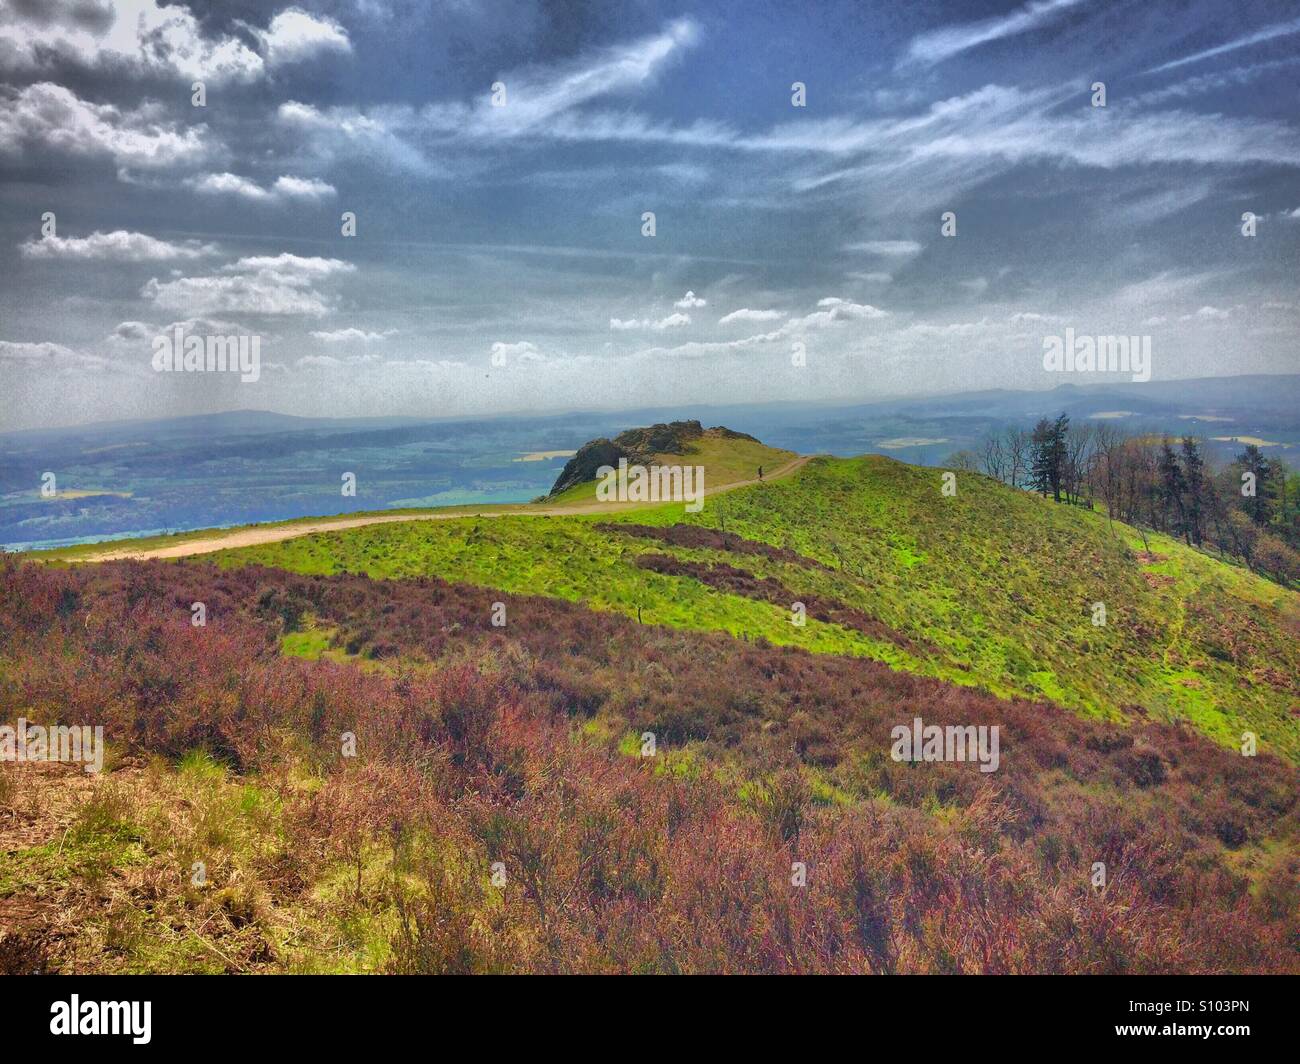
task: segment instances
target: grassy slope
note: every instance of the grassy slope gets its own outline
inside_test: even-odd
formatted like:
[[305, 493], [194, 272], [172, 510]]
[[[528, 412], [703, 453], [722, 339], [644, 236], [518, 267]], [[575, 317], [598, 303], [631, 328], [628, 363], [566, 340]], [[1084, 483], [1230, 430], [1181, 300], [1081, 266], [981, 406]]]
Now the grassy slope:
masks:
[[[898, 667], [1006, 694], [1051, 699], [1083, 713], [1117, 719], [1133, 706], [1160, 720], [1186, 720], [1221, 743], [1236, 745], [1243, 730], [1255, 731], [1263, 747], [1300, 761], [1296, 676], [1300, 674], [1300, 596], [1160, 536], [1149, 538], [1154, 557], [1140, 556], [1141, 542], [1132, 530], [1091, 513], [1049, 503], [974, 475], [961, 475], [956, 497], [941, 496], [940, 472], [874, 456], [849, 460], [819, 459], [786, 481], [741, 489], [710, 501], [700, 514], [686, 514], [681, 504], [640, 510], [621, 519], [650, 524], [696, 523], [795, 551], [835, 569], [832, 573], [773, 559], [698, 549], [680, 549], [595, 528], [610, 517], [523, 517], [384, 525], [318, 535], [215, 555], [223, 566], [258, 562], [305, 573], [362, 572], [382, 579], [431, 574], [509, 591], [551, 595], [673, 626], [724, 631], [825, 652], [876, 657]], [[728, 564], [783, 583], [788, 601], [763, 601], [718, 591], [688, 576], [669, 576], [637, 568], [635, 557], [649, 553]], [[803, 628], [792, 624], [788, 604], [810, 594], [825, 596], [878, 618], [919, 644], [912, 652], [852, 629], [810, 619]], [[1096, 601], [1106, 604], [1107, 625], [1091, 623]]]

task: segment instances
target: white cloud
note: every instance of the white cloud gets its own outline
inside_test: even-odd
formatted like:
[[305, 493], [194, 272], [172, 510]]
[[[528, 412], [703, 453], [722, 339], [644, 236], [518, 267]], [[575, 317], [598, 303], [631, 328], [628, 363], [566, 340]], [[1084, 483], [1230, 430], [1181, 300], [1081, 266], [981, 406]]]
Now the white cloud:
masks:
[[268, 62], [273, 65], [298, 61], [321, 53], [332, 52], [351, 53], [351, 43], [345, 29], [332, 19], [314, 16], [300, 9], [292, 8], [281, 12], [272, 19], [267, 29], [258, 33]]
[[48, 0], [41, 6], [8, 7], [0, 31], [0, 65], [23, 70], [40, 70], [67, 63], [85, 67], [105, 67], [136, 74], [160, 74], [214, 82], [255, 80], [263, 73], [263, 59], [236, 37], [206, 38], [198, 21], [186, 7], [155, 3], [151, 0], [121, 0], [113, 4], [82, 0]]
[[291, 7], [273, 16], [266, 30], [240, 23], [256, 41], [257, 50], [232, 34], [209, 35], [188, 7], [147, 0], [117, 0], [113, 4], [91, 0], [41, 0], [40, 4], [7, 5], [0, 13], [0, 67], [25, 71], [43, 71], [67, 64], [140, 76], [169, 76], [189, 81], [249, 83], [261, 79], [269, 67], [300, 61], [319, 54], [351, 52], [347, 31], [336, 21]]
[[275, 182], [272, 189], [273, 193], [281, 197], [315, 200], [336, 196], [337, 192], [333, 185], [321, 180], [312, 178], [307, 179], [281, 175]]
[[275, 256], [256, 256], [244, 257], [222, 268], [227, 272], [245, 272], [252, 271], [271, 272], [279, 276], [290, 277], [295, 276], [316, 278], [355, 271], [355, 266], [343, 260], [320, 257], [304, 257], [285, 252]]
[[216, 313], [244, 313], [268, 315], [321, 317], [333, 309], [330, 299], [313, 286], [317, 283], [337, 275], [354, 271], [355, 267], [341, 260], [315, 257], [303, 257], [284, 253], [277, 256], [246, 257], [224, 267], [219, 275], [174, 278], [165, 282], [153, 277], [143, 287], [141, 295], [161, 308], [196, 315]]
[[358, 342], [365, 343], [380, 342], [396, 334], [397, 329], [388, 329], [381, 332], [371, 332], [352, 327], [330, 331], [313, 331], [310, 335], [314, 338], [326, 343], [335, 343]]
[[120, 230], [109, 232], [95, 232], [85, 237], [69, 237], [47, 236], [19, 245], [23, 257], [38, 259], [64, 259], [126, 262], [165, 261], [196, 258], [217, 252], [216, 246], [192, 241], [172, 243], [154, 238], [142, 233]]
[[923, 63], [936, 63], [981, 44], [1030, 31], [1050, 22], [1065, 10], [1079, 4], [1083, 0], [1035, 0], [1017, 11], [966, 24], [949, 26], [923, 33], [913, 38], [907, 49], [907, 59]]
[[785, 312], [774, 310], [758, 310], [746, 308], [741, 308], [727, 314], [720, 318], [718, 324], [723, 325], [739, 322], [763, 322], [774, 321], [786, 316]]
[[[629, 43], [615, 46], [559, 67], [506, 73], [498, 79], [506, 86], [508, 106], [495, 108], [485, 95], [474, 108], [474, 130], [482, 135], [517, 135], [593, 99], [642, 87], [649, 83], [667, 62], [698, 41], [699, 29], [694, 21], [686, 17], [670, 23], [659, 32]], [[427, 109], [424, 115], [437, 126], [450, 122], [453, 128], [464, 123], [463, 107], [453, 106], [447, 110]]]
[[818, 301], [817, 306], [823, 309], [805, 317], [791, 320], [786, 326], [794, 329], [819, 328], [832, 323], [850, 320], [879, 319], [887, 316], [887, 312], [868, 304], [859, 304], [837, 297], [826, 297]]
[[687, 310], [701, 308], [707, 305], [707, 301], [703, 298], [697, 297], [693, 291], [687, 291], [685, 295], [673, 304], [677, 309]]
[[495, 362], [508, 361], [531, 362], [542, 361], [542, 356], [534, 344], [529, 341], [507, 342], [498, 341], [491, 344], [490, 352]]
[[377, 364], [382, 362], [379, 356], [370, 354], [346, 356], [342, 358], [329, 355], [308, 355], [298, 358], [294, 363], [294, 368], [330, 368], [353, 365]]
[[691, 320], [690, 315], [678, 312], [661, 319], [655, 320], [643, 318], [626, 320], [610, 317], [610, 329], [614, 331], [626, 331], [641, 330], [662, 331], [690, 324]]
[[23, 87], [11, 97], [0, 90], [0, 151], [21, 151], [38, 145], [76, 156], [108, 156], [121, 167], [156, 169], [195, 162], [206, 156], [205, 125], [199, 124], [179, 131], [175, 125], [157, 120], [152, 109], [147, 106], [133, 112], [122, 111], [111, 105], [90, 103], [63, 87], [46, 81]]
[[234, 195], [253, 202], [267, 202], [297, 199], [315, 201], [336, 195], [335, 187], [318, 179], [307, 179], [289, 176], [280, 176], [269, 189], [247, 178], [228, 172], [193, 177], [186, 183], [194, 190], [205, 194]]
[[913, 240], [878, 240], [847, 244], [843, 246], [843, 250], [851, 252], [862, 252], [874, 255], [888, 257], [906, 257], [916, 255], [923, 249], [923, 245]]
[[1290, 22], [1271, 25], [1256, 32], [1221, 45], [1174, 60], [1150, 69], [1144, 72], [1148, 74], [1157, 73], [1195, 62], [1231, 51], [1261, 43], [1280, 37], [1300, 33], [1300, 18]]
[[[696, 42], [701, 32], [693, 20], [686, 18], [668, 23], [658, 32], [624, 44], [608, 47], [555, 66], [538, 66], [504, 72], [491, 79], [505, 85], [507, 106], [494, 106], [486, 89], [469, 100], [441, 100], [418, 108], [403, 104], [378, 106], [367, 112], [344, 105], [324, 109], [296, 100], [282, 104], [276, 113], [283, 123], [314, 135], [313, 149], [329, 153], [380, 154], [394, 164], [414, 172], [439, 173], [443, 167], [427, 149], [431, 142], [456, 141], [484, 142], [527, 136], [561, 139], [657, 139], [656, 132], [646, 130], [641, 116], [573, 114], [596, 99], [622, 95], [648, 86], [668, 64]], [[657, 135], [677, 140], [684, 134], [681, 130], [665, 129]], [[706, 143], [715, 139], [711, 125], [699, 138]], [[677, 170], [676, 175], [698, 178], [699, 170]]]
[[103, 372], [120, 368], [117, 363], [100, 356], [76, 350], [61, 344], [49, 342], [22, 342], [0, 341], [0, 364], [12, 371], [27, 370], [37, 370], [43, 375], [59, 373]]

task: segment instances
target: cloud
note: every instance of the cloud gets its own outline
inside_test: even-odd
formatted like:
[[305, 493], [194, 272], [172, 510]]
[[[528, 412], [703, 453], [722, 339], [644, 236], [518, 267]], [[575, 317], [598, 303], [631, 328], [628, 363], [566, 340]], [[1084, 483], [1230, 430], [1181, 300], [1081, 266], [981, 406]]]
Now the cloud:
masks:
[[298, 61], [323, 53], [350, 53], [352, 49], [347, 32], [340, 24], [326, 17], [316, 17], [298, 8], [290, 8], [274, 16], [266, 30], [259, 33], [267, 61], [271, 65]]
[[135, 111], [123, 111], [111, 105], [90, 103], [62, 86], [40, 81], [9, 95], [0, 89], [0, 152], [14, 152], [39, 146], [78, 156], [108, 156], [121, 167], [157, 169], [196, 162], [208, 154], [205, 142], [206, 127], [201, 124], [178, 130], [174, 124], [157, 121], [152, 108], [142, 107]]
[[270, 188], [263, 187], [250, 179], [228, 172], [192, 177], [187, 182], [189, 187], [203, 194], [234, 195], [253, 202], [281, 202], [291, 200], [317, 201], [337, 194], [335, 187], [319, 179], [307, 179], [289, 176], [279, 176]]
[[397, 329], [388, 329], [381, 332], [370, 332], [352, 327], [331, 331], [313, 331], [310, 335], [317, 340], [327, 343], [359, 342], [364, 343], [380, 342], [396, 334]]
[[[700, 39], [698, 24], [685, 17], [667, 24], [661, 31], [631, 42], [606, 48], [594, 54], [557, 67], [525, 70], [502, 75], [499, 79], [506, 88], [506, 106], [494, 107], [489, 98], [482, 98], [473, 109], [475, 131], [482, 135], [517, 135], [591, 100], [646, 86], [666, 64]], [[458, 124], [464, 117], [456, 107], [442, 112], [435, 108], [427, 111], [425, 116], [436, 125], [443, 118]]]
[[352, 47], [345, 29], [335, 21], [291, 7], [273, 16], [266, 30], [240, 23], [257, 48], [230, 34], [209, 35], [187, 7], [144, 0], [110, 3], [93, 0], [41, 0], [7, 5], [0, 12], [0, 67], [24, 71], [44, 71], [68, 65], [136, 76], [162, 76], [208, 83], [251, 83], [264, 77], [268, 68], [304, 60], [323, 53], [349, 53]]
[[626, 331], [641, 330], [662, 331], [690, 324], [691, 320], [690, 315], [683, 313], [674, 313], [664, 318], [656, 320], [646, 319], [630, 319], [624, 320], [611, 317], [609, 328], [614, 331]]
[[905, 257], [918, 254], [924, 246], [913, 240], [877, 240], [848, 244], [843, 246], [843, 251], [854, 252], [863, 252], [869, 254], [886, 257]]
[[282, 198], [292, 198], [308, 200], [318, 200], [335, 196], [337, 192], [334, 186], [322, 180], [311, 178], [307, 179], [289, 176], [279, 176], [272, 187], [272, 193]]
[[1146, 70], [1144, 74], [1154, 74], [1179, 67], [1222, 54], [1285, 36], [1300, 33], [1300, 18], [1289, 22], [1274, 24], [1248, 35], [1218, 46], [1180, 58]]
[[354, 266], [341, 260], [313, 257], [309, 258], [285, 253], [277, 256], [246, 257], [226, 266], [216, 275], [174, 278], [165, 282], [152, 277], [141, 290], [141, 295], [163, 309], [195, 315], [218, 313], [244, 313], [265, 315], [322, 317], [333, 309], [331, 301], [313, 286], [320, 281], [355, 270]]
[[19, 246], [22, 254], [25, 258], [87, 260], [124, 262], [167, 261], [196, 258], [217, 252], [215, 245], [188, 241], [173, 243], [157, 239], [142, 233], [120, 230], [109, 232], [95, 232], [85, 237], [71, 237], [45, 236], [38, 240], [30, 240]]
[[[748, 349], [803, 335], [811, 331], [825, 329], [853, 321], [877, 320], [888, 316], [887, 312], [868, 304], [859, 304], [837, 297], [825, 297], [817, 301], [818, 310], [802, 317], [790, 318], [775, 330], [732, 340], [711, 342], [691, 342], [671, 348], [656, 347], [636, 352], [641, 356], [669, 355], [676, 357], [700, 357], [744, 351]], [[748, 312], [752, 313], [778, 313], [774, 312]]]
[[0, 364], [15, 372], [21, 370], [34, 370], [46, 375], [58, 373], [99, 372], [114, 370], [120, 368], [118, 364], [104, 357], [76, 350], [61, 344], [50, 342], [13, 342], [0, 340]]
[[1216, 307], [1209, 305], [1203, 305], [1192, 314], [1182, 316], [1179, 320], [1184, 321], [1223, 321], [1231, 318], [1231, 310]]
[[494, 364], [502, 364], [507, 361], [533, 362], [542, 361], [543, 357], [533, 343], [529, 341], [507, 342], [498, 341], [492, 343], [490, 351]]
[[1067, 9], [1077, 6], [1083, 0], [1036, 0], [1014, 12], [971, 23], [949, 26], [919, 34], [911, 40], [906, 52], [907, 60], [928, 64], [937, 63], [979, 45], [1036, 29], [1056, 19]]
[[786, 325], [794, 330], [810, 328], [819, 328], [832, 323], [848, 320], [879, 319], [887, 316], [887, 312], [868, 304], [860, 304], [837, 297], [827, 297], [818, 301], [817, 306], [824, 309], [802, 318], [792, 319]]
[[707, 305], [707, 300], [697, 297], [693, 291], [687, 291], [687, 293], [679, 300], [674, 303], [675, 308], [686, 310], [701, 308]]
[[763, 322], [774, 321], [786, 316], [785, 312], [774, 310], [758, 310], [746, 308], [741, 308], [727, 314], [720, 318], [718, 324], [723, 325], [739, 322]]
[[354, 272], [355, 266], [343, 260], [320, 257], [304, 257], [285, 252], [275, 256], [251, 256], [242, 258], [222, 269], [228, 272], [270, 272], [282, 277], [321, 278], [337, 274]]
[[135, 74], [165, 75], [216, 82], [253, 80], [263, 75], [263, 58], [237, 38], [229, 36], [206, 38], [197, 19], [185, 7], [147, 2], [109, 4], [86, 0], [53, 0], [48, 4], [8, 4], [0, 31], [0, 65], [19, 70], [42, 70], [68, 64], [88, 68], [105, 68]]
[[380, 364], [382, 360], [378, 355], [370, 354], [350, 355], [342, 358], [329, 355], [308, 355], [298, 358], [294, 363], [294, 368], [331, 368], [343, 366]]
[[160, 325], [134, 320], [120, 322], [106, 338], [105, 342], [114, 352], [137, 351], [149, 347], [154, 339], [161, 335], [171, 335], [178, 328], [187, 335], [201, 335], [212, 334], [231, 335], [248, 331], [241, 326], [226, 320], [192, 317]]
[[[346, 105], [322, 109], [298, 100], [286, 101], [276, 112], [281, 122], [317, 137], [313, 147], [326, 153], [380, 154], [394, 165], [416, 172], [445, 173], [434, 147], [450, 142], [482, 143], [535, 135], [555, 139], [623, 139], [619, 127], [625, 118], [571, 114], [597, 99], [624, 94], [648, 86], [670, 62], [696, 43], [701, 33], [695, 21], [686, 18], [667, 23], [658, 33], [599, 50], [558, 65], [535, 66], [503, 73], [492, 79], [505, 87], [505, 105], [494, 107], [490, 93], [482, 92], [470, 101], [443, 99], [417, 108], [410, 105], [382, 105], [366, 111]], [[645, 140], [638, 116], [629, 116], [628, 137]], [[677, 172], [699, 177], [694, 169]], [[670, 131], [666, 135], [677, 139], [681, 131]]]

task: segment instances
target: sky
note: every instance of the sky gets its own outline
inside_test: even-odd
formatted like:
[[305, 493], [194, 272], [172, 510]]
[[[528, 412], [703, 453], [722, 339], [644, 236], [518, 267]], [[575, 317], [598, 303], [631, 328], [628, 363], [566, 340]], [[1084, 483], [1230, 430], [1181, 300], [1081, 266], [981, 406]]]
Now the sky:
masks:
[[[712, 403], [859, 400], [1004, 387], [1038, 389], [1107, 379], [1043, 369], [1047, 336], [1150, 336], [1152, 380], [1300, 370], [1300, 105], [1300, 7], [1278, 2], [830, 2], [802, 4], [448, 0], [158, 4], [157, 0], [0, 0], [0, 430], [255, 408], [308, 416], [456, 416]], [[158, 372], [156, 345], [180, 325], [183, 335], [259, 338], [257, 380], [226, 372]]]

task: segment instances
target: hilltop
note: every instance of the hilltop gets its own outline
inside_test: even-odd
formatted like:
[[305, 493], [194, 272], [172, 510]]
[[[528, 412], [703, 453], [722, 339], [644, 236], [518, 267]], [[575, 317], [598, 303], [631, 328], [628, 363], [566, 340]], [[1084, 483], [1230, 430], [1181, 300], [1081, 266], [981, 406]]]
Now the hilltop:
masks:
[[631, 465], [680, 464], [684, 458], [706, 467], [706, 483], [717, 486], [739, 479], [753, 479], [765, 461], [769, 470], [793, 457], [793, 453], [766, 447], [753, 436], [720, 426], [705, 429], [698, 420], [684, 420], [627, 430], [610, 439], [600, 438], [585, 443], [566, 464], [546, 499], [571, 501], [578, 495], [565, 495], [572, 490], [594, 482], [601, 466], [617, 467], [621, 458]]

